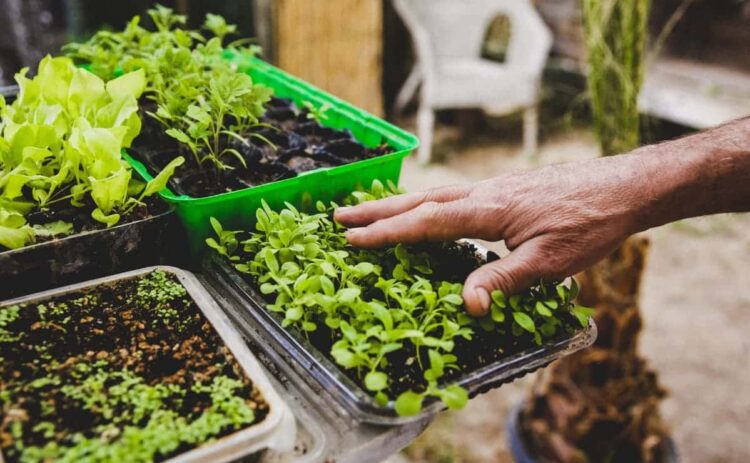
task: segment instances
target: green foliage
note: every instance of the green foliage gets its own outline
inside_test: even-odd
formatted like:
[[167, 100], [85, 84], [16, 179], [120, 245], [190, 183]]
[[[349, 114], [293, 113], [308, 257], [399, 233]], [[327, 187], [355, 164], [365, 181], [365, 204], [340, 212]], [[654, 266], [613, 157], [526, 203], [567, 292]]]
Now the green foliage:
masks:
[[231, 138], [247, 145], [247, 140], [241, 136], [260, 124], [259, 119], [264, 112], [263, 104], [269, 100], [272, 91], [267, 87], [253, 84], [249, 75], [228, 71], [223, 68], [216, 68], [210, 72], [204, 71], [195, 75], [196, 79], [190, 93], [198, 91], [195, 102], [189, 104], [183, 114], [181, 105], [176, 113], [169, 109], [176, 106], [173, 101], [186, 101], [183, 85], [168, 87], [163, 94], [157, 94], [158, 111], [151, 115], [168, 127], [166, 133], [188, 147], [198, 165], [208, 163], [220, 171], [231, 167], [223, 160], [230, 156], [235, 158], [244, 166], [245, 161], [239, 152], [225, 143]]
[[[238, 429], [255, 421], [254, 409], [236, 392], [245, 387], [241, 381], [221, 375], [216, 376], [209, 384], [196, 383], [191, 386], [172, 384], [147, 384], [144, 379], [126, 370], [113, 371], [105, 361], [98, 361], [92, 364], [80, 363], [73, 366], [73, 378], [79, 382], [64, 385], [60, 390], [66, 398], [90, 412], [103, 417], [110, 423], [98, 430], [98, 435], [93, 437], [76, 436], [70, 443], [62, 443], [52, 438], [55, 434], [54, 424], [47, 422], [38, 424], [33, 431], [48, 436], [47, 444], [42, 447], [20, 445], [20, 460], [25, 463], [52, 461], [76, 463], [110, 461], [140, 463], [169, 455], [184, 445], [199, 445], [210, 441], [227, 429]], [[187, 419], [174, 411], [180, 409], [186, 396], [192, 394], [206, 394], [212, 405], [193, 419]], [[22, 442], [23, 436], [19, 431], [18, 442]], [[44, 387], [47, 383], [39, 383], [36, 387]]]
[[20, 317], [20, 307], [16, 305], [7, 307], [0, 308], [0, 343], [14, 342], [20, 339], [24, 335], [21, 333], [15, 333], [7, 328]]
[[[162, 271], [154, 271], [120, 287], [59, 297], [32, 304], [0, 307], [0, 410], [4, 413], [0, 436], [0, 450], [7, 461], [30, 463], [61, 462], [78, 463], [113, 462], [136, 463], [164, 460], [189, 449], [208, 443], [263, 419], [267, 410], [246, 382], [235, 376], [236, 366], [226, 354], [217, 354], [208, 362], [187, 362], [176, 370], [165, 371], [165, 353], [159, 343], [167, 340], [166, 351], [176, 350], [181, 343], [196, 340], [206, 345], [185, 350], [197, 354], [219, 350], [217, 333], [193, 329], [204, 325], [205, 320], [180, 281]], [[80, 328], [97, 319], [116, 325], [122, 324], [140, 330], [111, 333], [116, 344], [108, 345], [109, 332], [100, 334], [98, 340], [91, 340], [93, 330]], [[137, 319], [150, 320], [153, 313], [164, 325], [158, 330], [146, 330]], [[112, 305], [122, 306], [123, 320], [112, 321]], [[184, 332], [179, 323], [191, 324], [191, 331]], [[172, 358], [179, 363], [185, 360], [176, 355]], [[202, 364], [206, 370], [193, 371]], [[132, 316], [136, 323], [125, 323]]]
[[178, 332], [182, 332], [186, 328], [185, 321], [176, 308], [175, 301], [182, 301], [182, 305], [189, 305], [189, 296], [187, 290], [179, 283], [170, 279], [163, 271], [155, 271], [139, 280], [134, 301], [144, 307], [148, 307], [159, 315], [151, 320], [156, 325], [155, 327], [174, 325]]
[[241, 40], [225, 44], [225, 37], [236, 33], [236, 26], [227, 24], [223, 17], [207, 14], [203, 27], [212, 37], [206, 37], [201, 32], [181, 29], [187, 19], [160, 5], [148, 12], [157, 30], [150, 31], [140, 26], [140, 19], [136, 15], [121, 32], [100, 31], [86, 43], [72, 44], [65, 47], [66, 53], [106, 79], [112, 79], [120, 69], [126, 72], [137, 69], [145, 72], [147, 83], [145, 96], [155, 102], [157, 110], [148, 114], [164, 125], [167, 134], [179, 142], [192, 155], [196, 165], [211, 167], [217, 175], [219, 171], [231, 168], [227, 160], [233, 158], [243, 165], [245, 161], [237, 150], [231, 147], [229, 141], [236, 140], [246, 144], [250, 129], [260, 125], [259, 120], [265, 111], [264, 105], [272, 95], [271, 89], [254, 83], [248, 75], [236, 72], [221, 58], [226, 49], [253, 55], [259, 52], [259, 47], [243, 45], [247, 41]]
[[[274, 211], [266, 204], [256, 212], [256, 230], [240, 240], [237, 232], [226, 232], [216, 220], [212, 221], [219, 238], [207, 240], [209, 245], [234, 263], [236, 269], [251, 276], [257, 281], [260, 291], [274, 301], [266, 307], [281, 316], [283, 326], [310, 333], [322, 328], [330, 331], [333, 343], [329, 354], [341, 368], [356, 371], [365, 389], [372, 393], [378, 403], [385, 405], [391, 400], [389, 392], [397, 379], [392, 374], [404, 366], [390, 363], [395, 352], [408, 356], [419, 365], [424, 381], [422, 389], [404, 392], [394, 399], [396, 411], [402, 415], [418, 414], [425, 397], [436, 397], [452, 408], [461, 408], [469, 398], [466, 391], [455, 385], [443, 385], [446, 373], [460, 368], [459, 359], [452, 353], [457, 342], [470, 340], [479, 329], [532, 340], [539, 343], [573, 330], [572, 301], [578, 287], [550, 284], [541, 284], [507, 300], [500, 292], [494, 292], [492, 314], [480, 320], [469, 318], [463, 310], [462, 282], [434, 280], [430, 254], [415, 248], [402, 245], [380, 250], [353, 249], [347, 243], [343, 227], [332, 220], [332, 211], [338, 207], [334, 202], [329, 207], [319, 202], [315, 214], [302, 213], [288, 203], [281, 211]], [[386, 187], [376, 181], [370, 191], [354, 193], [343, 202], [349, 204], [386, 197], [398, 193], [394, 185]]]
[[106, 83], [89, 72], [75, 67], [70, 59], [45, 57], [39, 65], [38, 74], [32, 79], [26, 78], [27, 68], [15, 75], [20, 88], [18, 97], [10, 106], [0, 102], [1, 133], [0, 138], [0, 247], [15, 249], [34, 242], [36, 238], [66, 235], [73, 232], [72, 225], [57, 221], [34, 227], [28, 226], [25, 216], [35, 210], [44, 211], [65, 201], [76, 208], [93, 203], [92, 218], [110, 227], [118, 223], [122, 217], [143, 204], [144, 199], [160, 190], [173, 171], [184, 160], [177, 158], [156, 179], [145, 186], [132, 178], [132, 170], [122, 157], [122, 149], [128, 147], [141, 128], [137, 100], [145, 86], [144, 71], [134, 71]]
[[605, 156], [629, 151], [638, 147], [640, 142], [638, 99], [643, 80], [645, 63], [645, 47], [648, 28], [648, 16], [651, 0], [583, 0], [583, 16], [588, 62], [588, 86], [591, 98], [595, 130]]
[[312, 103], [308, 101], [303, 102], [303, 107], [307, 109], [308, 112], [307, 117], [308, 119], [318, 121], [316, 122], [321, 123], [328, 119], [327, 111], [331, 108], [330, 103], [326, 102], [318, 108]]

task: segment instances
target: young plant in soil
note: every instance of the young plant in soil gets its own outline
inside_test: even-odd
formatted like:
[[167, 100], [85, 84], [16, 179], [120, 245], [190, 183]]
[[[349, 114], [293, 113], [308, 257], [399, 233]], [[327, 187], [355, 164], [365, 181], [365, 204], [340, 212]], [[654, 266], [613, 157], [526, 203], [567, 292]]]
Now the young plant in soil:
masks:
[[159, 5], [149, 13], [156, 30], [150, 31], [141, 26], [137, 16], [120, 32], [100, 31], [86, 43], [67, 45], [64, 51], [107, 79], [116, 75], [118, 69], [126, 71], [140, 69], [145, 72], [147, 83], [141, 109], [146, 114], [144, 135], [135, 142], [135, 155], [156, 172], [178, 153], [188, 158], [185, 167], [177, 171], [172, 189], [197, 198], [242, 189], [291, 177], [305, 171], [347, 163], [391, 152], [386, 146], [369, 149], [358, 143], [348, 132], [328, 129], [319, 124], [326, 119], [327, 106], [316, 107], [310, 104], [300, 111], [288, 100], [272, 99], [272, 89], [256, 83], [246, 74], [237, 72], [221, 57], [226, 49], [245, 55], [258, 53], [258, 47], [248, 46], [242, 40], [223, 45], [227, 37], [237, 30], [219, 16], [208, 14], [202, 28], [210, 33], [210, 38], [197, 31], [182, 30], [187, 18]]
[[146, 184], [132, 177], [132, 169], [123, 159], [121, 153], [139, 133], [141, 126], [136, 99], [141, 95], [145, 84], [143, 71], [136, 71], [107, 82], [82, 69], [76, 68], [70, 59], [45, 57], [39, 65], [38, 74], [32, 80], [26, 77], [26, 68], [15, 76], [21, 90], [11, 105], [0, 100], [0, 250], [19, 248], [37, 241], [98, 228], [114, 226], [124, 218], [137, 218], [149, 215], [147, 199], [165, 187], [170, 175], [184, 160], [178, 157], [167, 164], [154, 180]]
[[0, 451], [6, 462], [94, 462], [105, 461], [130, 462], [161, 461], [261, 421], [268, 412], [267, 404], [242, 371], [213, 328], [175, 277], [159, 270], [147, 275], [100, 286], [90, 290], [67, 294], [40, 303], [0, 307]]
[[[257, 211], [257, 223], [255, 232], [225, 231], [217, 221], [212, 221], [217, 237], [208, 239], [207, 244], [224, 257], [265, 295], [268, 309], [282, 320], [281, 324], [300, 336], [306, 336], [315, 348], [328, 355], [346, 374], [372, 394], [383, 407], [393, 400], [398, 415], [407, 416], [419, 413], [426, 398], [439, 398], [450, 408], [462, 408], [468, 398], [468, 392], [454, 383], [465, 374], [513, 354], [588, 326], [590, 311], [571, 303], [579, 290], [574, 280], [569, 285], [542, 282], [520, 294], [507, 296], [498, 290], [493, 293], [491, 314], [481, 319], [469, 318], [463, 309], [462, 282], [481, 262], [472, 246], [458, 243], [412, 246], [399, 245], [381, 250], [353, 249], [346, 241], [343, 228], [331, 218], [338, 205], [317, 203], [318, 213], [306, 214], [288, 204], [282, 211], [273, 211], [266, 205]], [[354, 204], [395, 194], [396, 190], [391, 184], [387, 189], [376, 180], [371, 191], [354, 193], [343, 203]]]

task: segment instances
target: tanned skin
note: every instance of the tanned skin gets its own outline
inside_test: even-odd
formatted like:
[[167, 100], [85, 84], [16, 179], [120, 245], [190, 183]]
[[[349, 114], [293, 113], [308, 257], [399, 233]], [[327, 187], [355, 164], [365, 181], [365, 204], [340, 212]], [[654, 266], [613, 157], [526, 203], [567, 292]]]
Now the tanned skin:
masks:
[[750, 118], [745, 118], [692, 136], [642, 148], [627, 154], [545, 167], [541, 169], [508, 173], [479, 183], [442, 187], [422, 192], [402, 195], [336, 211], [335, 219], [349, 228], [347, 239], [355, 246], [372, 248], [395, 244], [475, 238], [491, 241], [504, 240], [511, 253], [501, 260], [483, 266], [467, 278], [463, 293], [466, 308], [471, 315], [480, 316], [488, 312], [491, 291], [498, 289], [510, 295], [542, 279], [561, 279], [585, 269], [609, 254], [630, 235], [680, 219], [719, 213], [750, 211]]

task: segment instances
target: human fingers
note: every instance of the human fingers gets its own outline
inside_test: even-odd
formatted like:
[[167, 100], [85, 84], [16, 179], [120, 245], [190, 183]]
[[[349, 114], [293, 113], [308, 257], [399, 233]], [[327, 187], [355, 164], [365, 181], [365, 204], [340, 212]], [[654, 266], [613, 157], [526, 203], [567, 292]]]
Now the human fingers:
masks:
[[334, 216], [339, 223], [349, 227], [361, 227], [386, 218], [392, 217], [413, 209], [423, 204], [432, 202], [441, 203], [458, 200], [467, 196], [471, 191], [471, 185], [453, 185], [419, 192], [395, 196], [377, 201], [372, 201], [351, 207], [343, 207], [336, 210]]
[[488, 313], [491, 302], [491, 293], [496, 290], [500, 290], [507, 295], [512, 295], [530, 286], [540, 278], [544, 276], [545, 258], [538, 240], [532, 240], [522, 244], [507, 256], [502, 259], [486, 264], [470, 274], [465, 283], [463, 293], [464, 304], [468, 313], [473, 316], [480, 317]]
[[365, 227], [349, 229], [347, 233], [347, 238], [352, 245], [365, 248], [376, 248], [399, 243], [410, 244], [424, 242], [449, 241], [461, 238], [476, 238], [489, 239], [494, 237], [495, 221], [488, 221], [484, 215], [478, 212], [476, 205], [468, 200], [460, 200], [447, 203], [439, 203], [431, 202], [423, 203], [415, 208], [398, 215], [377, 221]]

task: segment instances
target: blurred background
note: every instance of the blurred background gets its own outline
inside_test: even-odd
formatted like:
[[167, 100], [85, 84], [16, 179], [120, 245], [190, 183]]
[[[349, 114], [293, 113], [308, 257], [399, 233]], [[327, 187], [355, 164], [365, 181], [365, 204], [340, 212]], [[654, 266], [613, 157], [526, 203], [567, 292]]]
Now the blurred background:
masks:
[[[586, 84], [587, 60], [580, 0], [517, 0], [528, 8], [484, 8], [480, 0], [435, 1], [429, 8], [409, 0], [180, 0], [160, 2], [190, 16], [190, 26], [199, 27], [206, 12], [219, 13], [238, 26], [242, 36], [258, 37], [265, 59], [355, 104], [419, 133], [427, 149], [406, 163], [402, 183], [410, 191], [449, 183], [477, 181], [508, 170], [600, 156], [603, 144], [591, 130], [592, 116]], [[750, 462], [750, 395], [750, 369], [746, 368], [750, 347], [750, 216], [722, 215], [675, 223], [647, 233], [652, 246], [643, 273], [640, 303], [643, 329], [632, 342], [649, 371], [655, 371], [667, 397], [657, 405], [667, 433], [676, 445], [680, 461], [705, 463]], [[653, 0], [647, 25], [648, 53], [644, 56], [645, 76], [638, 102], [642, 143], [659, 142], [750, 114], [750, 0]], [[99, 28], [120, 28], [135, 14], [142, 14], [154, 1], [103, 2], [96, 0], [0, 0], [0, 82], [11, 85], [14, 73], [71, 40], [84, 40]], [[392, 462], [514, 462], [506, 436], [509, 413], [544, 380], [531, 376], [474, 399], [463, 412], [443, 413], [421, 437]]]

